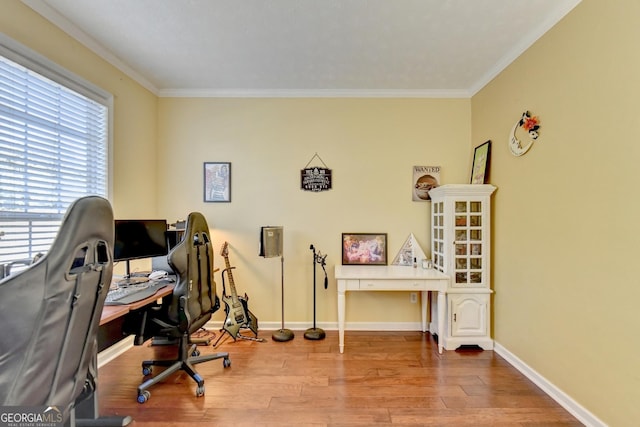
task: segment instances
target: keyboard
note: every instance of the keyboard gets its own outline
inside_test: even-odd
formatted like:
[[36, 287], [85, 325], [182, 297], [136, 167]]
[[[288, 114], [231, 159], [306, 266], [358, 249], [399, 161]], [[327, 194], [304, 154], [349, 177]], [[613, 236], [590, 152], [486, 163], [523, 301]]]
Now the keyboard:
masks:
[[109, 290], [105, 301], [105, 305], [125, 305], [134, 303], [152, 296], [159, 290], [167, 286], [167, 284], [172, 283], [172, 280], [165, 279], [156, 282], [152, 281], [146, 282], [141, 284], [124, 287], [119, 287]]

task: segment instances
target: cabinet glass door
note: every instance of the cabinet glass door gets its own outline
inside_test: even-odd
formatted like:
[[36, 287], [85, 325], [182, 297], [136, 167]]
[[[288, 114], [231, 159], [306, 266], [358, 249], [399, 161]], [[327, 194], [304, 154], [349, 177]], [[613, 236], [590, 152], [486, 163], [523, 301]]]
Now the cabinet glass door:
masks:
[[454, 261], [453, 265], [454, 271], [454, 286], [477, 286], [483, 283], [482, 261], [483, 253], [482, 226], [482, 203], [475, 201], [468, 201], [455, 201], [454, 242]]
[[444, 245], [444, 202], [433, 202], [432, 209], [432, 237], [433, 267], [440, 271], [444, 271], [444, 262], [445, 258], [444, 253], [445, 248]]

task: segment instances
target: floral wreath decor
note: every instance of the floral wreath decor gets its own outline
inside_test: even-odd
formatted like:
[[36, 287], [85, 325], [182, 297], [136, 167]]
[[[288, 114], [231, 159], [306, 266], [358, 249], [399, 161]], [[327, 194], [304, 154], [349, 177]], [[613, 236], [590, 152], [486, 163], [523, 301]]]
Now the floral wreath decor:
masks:
[[[518, 122], [513, 127], [509, 139], [509, 146], [511, 153], [515, 156], [521, 156], [527, 152], [531, 147], [534, 141], [539, 137], [540, 121], [537, 116], [532, 116], [529, 111], [525, 111]], [[516, 136], [516, 130], [520, 127], [527, 131], [530, 138], [528, 144], [523, 147], [522, 143]]]

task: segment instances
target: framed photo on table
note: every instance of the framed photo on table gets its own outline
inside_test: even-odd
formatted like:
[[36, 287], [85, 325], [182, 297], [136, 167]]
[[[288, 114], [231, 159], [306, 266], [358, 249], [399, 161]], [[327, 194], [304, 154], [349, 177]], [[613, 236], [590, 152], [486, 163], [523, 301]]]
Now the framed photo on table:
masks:
[[387, 265], [387, 233], [342, 233], [342, 265]]
[[486, 184], [488, 175], [491, 150], [491, 141], [487, 141], [474, 149], [474, 153], [470, 184]]
[[231, 202], [231, 162], [204, 162], [204, 202]]

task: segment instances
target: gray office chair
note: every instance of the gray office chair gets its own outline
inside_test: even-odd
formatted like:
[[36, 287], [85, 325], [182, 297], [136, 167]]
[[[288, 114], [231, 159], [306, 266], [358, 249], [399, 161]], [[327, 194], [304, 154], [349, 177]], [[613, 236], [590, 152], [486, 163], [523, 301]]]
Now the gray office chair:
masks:
[[196, 396], [204, 395], [204, 380], [195, 370], [193, 365], [217, 359], [223, 359], [224, 368], [230, 366], [229, 353], [223, 352], [200, 356], [195, 345], [190, 345], [189, 338], [191, 334], [203, 327], [220, 305], [216, 292], [216, 285], [213, 279], [213, 249], [206, 220], [201, 213], [195, 212], [189, 215], [183, 240], [169, 252], [168, 261], [178, 277], [171, 297], [164, 300], [162, 306], [148, 308], [141, 313], [133, 313], [126, 322], [143, 326], [138, 332], [134, 343], [139, 345], [153, 337], [164, 337], [178, 340], [178, 357], [173, 360], [148, 360], [142, 362], [143, 376], [152, 374], [152, 366], [163, 366], [167, 369], [143, 382], [138, 388], [138, 403], [145, 403], [151, 395], [148, 389], [178, 371], [183, 370], [197, 383]]
[[75, 407], [82, 399], [91, 395], [95, 386], [96, 337], [104, 301], [112, 278], [112, 251], [114, 235], [114, 225], [112, 209], [108, 201], [95, 195], [77, 199], [68, 209], [55, 239], [49, 251], [31, 266], [0, 281], [0, 323], [2, 330], [0, 337], [0, 406], [16, 406], [43, 407], [54, 421], [75, 425]]

